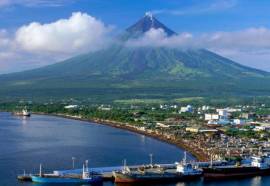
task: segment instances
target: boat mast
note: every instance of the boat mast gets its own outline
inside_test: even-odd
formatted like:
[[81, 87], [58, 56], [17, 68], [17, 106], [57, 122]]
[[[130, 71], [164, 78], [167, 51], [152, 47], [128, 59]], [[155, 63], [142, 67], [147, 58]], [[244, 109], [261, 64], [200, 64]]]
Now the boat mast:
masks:
[[40, 164], [39, 176], [42, 177], [42, 164]]
[[213, 165], [213, 154], [211, 152], [210, 159], [210, 166], [212, 169]]
[[123, 160], [124, 165], [123, 168], [125, 172], [126, 170], [126, 159]]
[[87, 173], [88, 171], [88, 160], [85, 161], [85, 165], [86, 167], [85, 168]]
[[150, 158], [150, 166], [153, 166], [153, 154], [151, 154], [153, 153], [149, 154]]
[[75, 166], [75, 162], [76, 158], [74, 157], [72, 157], [72, 167], [74, 170]]
[[186, 165], [187, 155], [186, 156], [186, 151], [184, 151], [184, 153], [183, 164]]

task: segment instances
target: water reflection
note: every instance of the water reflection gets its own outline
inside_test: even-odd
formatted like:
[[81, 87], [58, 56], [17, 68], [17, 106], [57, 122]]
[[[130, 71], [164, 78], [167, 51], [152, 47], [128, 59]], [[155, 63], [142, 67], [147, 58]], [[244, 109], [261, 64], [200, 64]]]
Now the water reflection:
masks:
[[260, 186], [261, 184], [262, 177], [261, 176], [257, 176], [257, 177], [252, 178], [251, 183], [252, 186]]

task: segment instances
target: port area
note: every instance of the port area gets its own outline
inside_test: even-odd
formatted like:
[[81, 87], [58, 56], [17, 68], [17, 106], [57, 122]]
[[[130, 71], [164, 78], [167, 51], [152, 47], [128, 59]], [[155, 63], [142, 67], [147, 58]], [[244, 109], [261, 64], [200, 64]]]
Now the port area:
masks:
[[[89, 168], [89, 172], [95, 174], [101, 175], [104, 181], [114, 181], [113, 172], [114, 171], [118, 171], [123, 170], [123, 166], [113, 166], [111, 167], [103, 167]], [[59, 176], [60, 177], [70, 176], [72, 175], [73, 177], [77, 175], [78, 176], [82, 174], [83, 170], [84, 169], [72, 169], [68, 170], [56, 170], [51, 174], [49, 175], [54, 175], [55, 177]], [[224, 164], [226, 162], [222, 161], [213, 161], [212, 163], [210, 162], [196, 162], [195, 164], [199, 167], [209, 167], [211, 163], [214, 166], [220, 166]], [[32, 181], [31, 176], [36, 175], [38, 174], [23, 174], [17, 176], [17, 179], [21, 181]], [[172, 169], [176, 168], [176, 164], [155, 164], [157, 165], [161, 167], [161, 168]], [[128, 167], [130, 168], [134, 168], [134, 169], [144, 166], [142, 165], [132, 165]]]

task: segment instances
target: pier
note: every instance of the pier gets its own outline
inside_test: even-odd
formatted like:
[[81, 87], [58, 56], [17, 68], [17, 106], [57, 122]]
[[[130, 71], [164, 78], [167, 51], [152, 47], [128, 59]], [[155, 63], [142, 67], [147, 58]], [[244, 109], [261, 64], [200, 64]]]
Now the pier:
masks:
[[[113, 171], [119, 171], [123, 169], [123, 166], [112, 166], [110, 167], [100, 167], [88, 168], [89, 172], [101, 175], [104, 181], [113, 181], [114, 179], [113, 175]], [[76, 175], [81, 175], [83, 171], [83, 169], [71, 169], [67, 170], [55, 170], [52, 175], [59, 176]], [[205, 167], [209, 167], [210, 165], [217, 166], [223, 165], [227, 163], [226, 161], [214, 161], [212, 162], [194, 162], [193, 164], [200, 168]], [[31, 181], [31, 175], [35, 175], [33, 174], [27, 174], [23, 173], [25, 174], [19, 175], [18, 174], [17, 179], [21, 181]], [[154, 164], [161, 167], [162, 168], [170, 169], [176, 168], [176, 164]], [[131, 165], [132, 166], [127, 166], [130, 168], [134, 168], [135, 169], [140, 167], [145, 165]], [[147, 166], [147, 163], [146, 165], [144, 166]]]

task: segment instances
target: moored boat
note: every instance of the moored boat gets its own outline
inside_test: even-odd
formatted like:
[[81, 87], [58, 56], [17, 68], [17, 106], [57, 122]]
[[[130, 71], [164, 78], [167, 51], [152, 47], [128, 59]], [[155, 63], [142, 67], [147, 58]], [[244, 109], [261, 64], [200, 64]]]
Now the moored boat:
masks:
[[251, 163], [249, 164], [237, 165], [219, 166], [213, 167], [203, 168], [203, 172], [205, 180], [232, 178], [238, 178], [242, 177], [243, 178], [253, 176], [266, 175], [270, 175], [270, 158], [267, 156], [264, 156], [260, 157], [252, 157], [251, 159]]
[[185, 157], [183, 161], [179, 163], [176, 163], [176, 168], [172, 169], [165, 169], [159, 166], [153, 166], [149, 168], [145, 168], [143, 167], [136, 169], [130, 169], [128, 166], [124, 165], [123, 170], [119, 171], [114, 171], [113, 174], [115, 179], [115, 183], [123, 183], [144, 182], [160, 182], [165, 181], [167, 182], [176, 181], [193, 180], [201, 177], [203, 171], [197, 168], [193, 168], [192, 164], [186, 162], [186, 154]]
[[37, 176], [31, 176], [32, 181], [38, 183], [64, 183], [66, 184], [71, 183], [76, 184], [74, 183], [83, 184], [91, 184], [98, 183], [102, 182], [102, 177], [99, 175], [91, 175], [88, 170], [88, 168], [85, 168], [84, 164], [83, 166], [83, 170], [82, 175], [69, 175], [61, 176], [53, 174], [47, 174], [43, 175], [40, 166], [40, 174]]
[[23, 108], [21, 112], [13, 112], [12, 114], [16, 116], [20, 116], [29, 117], [31, 116], [31, 112], [29, 111], [25, 108], [24, 110]]

